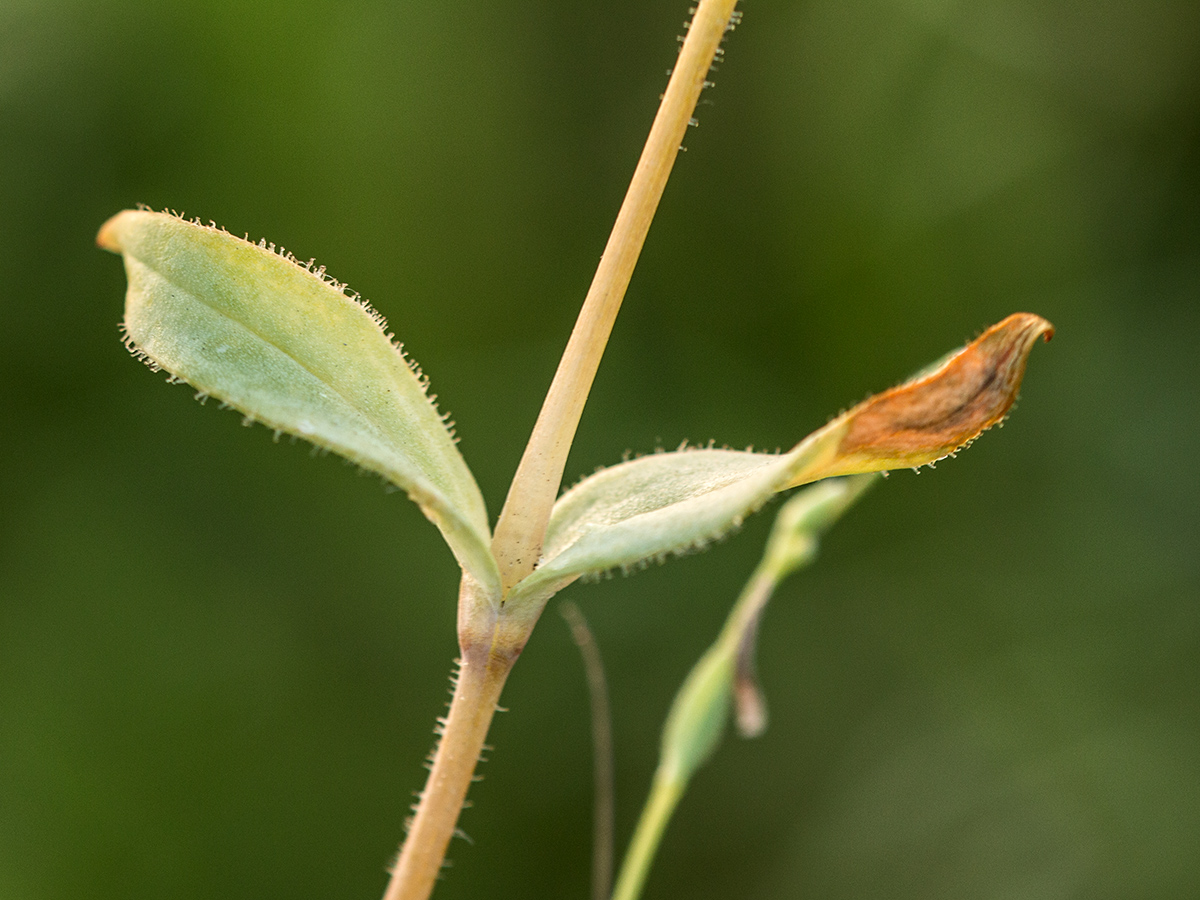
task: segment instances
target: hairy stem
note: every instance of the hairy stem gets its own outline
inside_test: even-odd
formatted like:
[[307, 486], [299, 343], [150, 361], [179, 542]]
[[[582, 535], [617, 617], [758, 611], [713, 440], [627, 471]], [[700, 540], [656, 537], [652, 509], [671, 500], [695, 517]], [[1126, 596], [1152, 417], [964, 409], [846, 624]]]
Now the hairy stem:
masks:
[[454, 833], [501, 692], [515, 659], [514, 655], [493, 653], [489, 648], [487, 652], [463, 652], [449, 713], [442, 726], [442, 734], [427, 782], [383, 900], [425, 900], [430, 896], [441, 869], [448, 845]]
[[651, 222], [713, 60], [729, 24], [737, 0], [702, 0], [695, 14], [605, 250], [516, 473], [497, 524], [492, 549], [498, 562], [505, 591], [535, 568], [540, 553], [551, 509], [559, 489], [566, 460], [581, 413]]
[[[677, 153], [737, 0], [701, 0], [602, 258], [510, 489], [491, 544], [502, 577], [502, 594], [533, 570], [540, 554], [549, 517], [580, 415], [617, 313]], [[425, 900], [432, 893], [503, 686], [534, 622], [505, 622], [504, 610], [472, 596], [468, 577], [459, 601], [459, 632], [462, 663], [448, 715], [427, 783], [383, 900]], [[489, 608], [493, 617], [490, 625], [479, 618]]]

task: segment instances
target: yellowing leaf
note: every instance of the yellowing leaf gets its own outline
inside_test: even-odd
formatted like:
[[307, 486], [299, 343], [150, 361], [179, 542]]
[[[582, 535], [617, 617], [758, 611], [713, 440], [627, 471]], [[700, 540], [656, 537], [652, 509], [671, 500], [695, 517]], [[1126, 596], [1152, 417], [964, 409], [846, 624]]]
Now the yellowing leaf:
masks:
[[706, 449], [656, 454], [619, 464], [589, 477], [564, 494], [554, 506], [539, 567], [511, 591], [507, 603], [535, 606], [576, 578], [700, 547], [728, 532], [779, 491], [833, 476], [867, 473], [931, 463], [970, 443], [983, 431], [1002, 420], [1016, 399], [1030, 350], [1038, 338], [1053, 335], [1051, 324], [1033, 314], [1015, 313], [916, 379], [868, 399], [819, 429], [785, 455]]
[[253, 244], [220, 230], [159, 213], [126, 210], [106, 222], [97, 238], [100, 247], [123, 254], [129, 283], [124, 326], [130, 348], [150, 363], [272, 428], [296, 435], [378, 473], [406, 491], [443, 534], [462, 567], [496, 597], [499, 591], [498, 573], [489, 549], [490, 533], [484, 501], [445, 424], [425, 392], [423, 381], [394, 345], [381, 317], [317, 273], [260, 245]]

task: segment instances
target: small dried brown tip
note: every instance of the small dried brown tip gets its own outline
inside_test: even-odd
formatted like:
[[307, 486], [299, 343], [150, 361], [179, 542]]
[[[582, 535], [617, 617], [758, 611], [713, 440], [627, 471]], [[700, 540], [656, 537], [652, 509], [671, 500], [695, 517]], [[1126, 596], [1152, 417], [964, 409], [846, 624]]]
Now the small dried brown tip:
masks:
[[733, 686], [737, 729], [740, 736], [747, 739], [759, 737], [765, 732], [768, 722], [766, 702], [758, 683], [751, 677], [746, 677], [739, 671]]
[[1053, 326], [1040, 316], [1017, 312], [993, 326], [930, 373], [871, 398], [845, 414], [849, 425], [838, 447], [837, 458], [854, 472], [918, 466], [933, 462], [969, 444], [984, 431], [1002, 420], [1015, 402], [1026, 367], [1027, 357], [1039, 337], [1049, 341], [1054, 332]]
[[740, 636], [735, 661], [735, 670], [732, 688], [735, 710], [735, 718], [739, 734], [744, 738], [754, 738], [760, 736], [766, 729], [768, 722], [767, 704], [756, 675], [755, 656], [758, 632], [766, 602], [770, 596], [769, 592], [762, 595], [758, 606]]

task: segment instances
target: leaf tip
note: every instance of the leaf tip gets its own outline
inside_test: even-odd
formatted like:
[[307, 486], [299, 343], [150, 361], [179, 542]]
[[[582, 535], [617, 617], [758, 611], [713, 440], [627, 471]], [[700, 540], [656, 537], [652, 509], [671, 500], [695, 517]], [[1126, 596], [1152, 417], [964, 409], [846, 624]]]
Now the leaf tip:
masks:
[[846, 428], [837, 450], [839, 472], [848, 472], [923, 466], [945, 457], [973, 442], [982, 432], [1001, 422], [1015, 403], [1031, 349], [1039, 338], [1048, 342], [1055, 332], [1051, 323], [1036, 314], [1016, 313], [995, 324], [932, 371], [869, 399], [846, 414]]
[[109, 218], [100, 228], [96, 237], [96, 245], [102, 249], [115, 253], [122, 253], [121, 233], [127, 221], [129, 216], [136, 215], [135, 211], [125, 210]]

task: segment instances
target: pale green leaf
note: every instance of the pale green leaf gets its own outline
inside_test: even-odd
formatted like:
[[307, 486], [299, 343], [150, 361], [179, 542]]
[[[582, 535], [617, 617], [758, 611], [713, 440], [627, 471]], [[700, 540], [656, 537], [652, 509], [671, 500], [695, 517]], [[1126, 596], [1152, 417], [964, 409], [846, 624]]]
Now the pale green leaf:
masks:
[[691, 670], [674, 699], [663, 729], [659, 764], [664, 776], [673, 780], [686, 783], [699, 768], [711, 757], [723, 736], [731, 707], [735, 660], [732, 654], [721, 652], [718, 645], [708, 650]]
[[798, 462], [808, 457], [807, 448], [802, 447], [788, 455], [775, 455], [713, 449], [698, 449], [650, 455], [600, 471], [564, 494], [555, 506], [545, 542], [543, 563], [509, 593], [509, 605], [548, 597], [575, 578], [616, 568], [626, 568], [670, 554], [698, 548], [728, 532], [785, 486]]
[[494, 596], [498, 596], [498, 574], [489, 548], [490, 534], [484, 501], [445, 424], [425, 391], [423, 380], [393, 343], [380, 316], [323, 275], [261, 244], [256, 245], [216, 228], [159, 213], [126, 210], [104, 224], [97, 241], [102, 247], [123, 254], [129, 283], [124, 326], [128, 343], [139, 356], [271, 428], [302, 437], [379, 474], [406, 491], [442, 532], [460, 564]]

